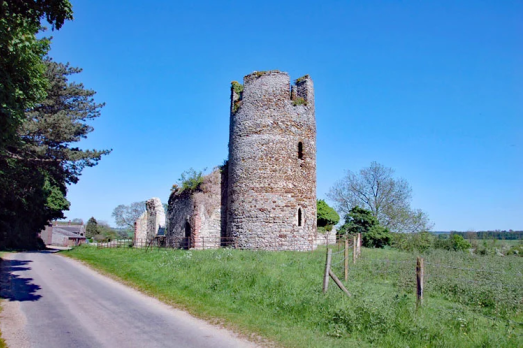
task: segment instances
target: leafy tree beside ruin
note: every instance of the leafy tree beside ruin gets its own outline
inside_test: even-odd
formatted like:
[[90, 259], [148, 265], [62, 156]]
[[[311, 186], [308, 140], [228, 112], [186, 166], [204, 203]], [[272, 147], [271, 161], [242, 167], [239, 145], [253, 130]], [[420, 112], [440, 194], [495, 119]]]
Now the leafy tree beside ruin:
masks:
[[334, 225], [335, 225], [339, 222], [340, 218], [337, 212], [331, 207], [323, 200], [317, 200], [317, 226], [319, 231], [330, 231]]
[[146, 209], [144, 200], [140, 202], [135, 202], [128, 205], [118, 205], [113, 211], [112, 216], [115, 220], [116, 225], [120, 227], [125, 228], [129, 231], [134, 230], [134, 222], [144, 213]]
[[94, 129], [87, 123], [100, 116], [100, 110], [103, 104], [96, 104], [93, 98], [95, 92], [84, 88], [82, 84], [68, 81], [70, 76], [78, 73], [82, 70], [71, 66], [44, 59], [47, 97], [26, 111], [23, 122], [16, 127], [16, 140], [0, 149], [0, 246], [15, 247], [31, 247], [35, 245], [37, 232], [51, 220], [65, 218], [63, 211], [69, 209], [69, 203], [66, 198], [66, 185], [77, 183], [84, 168], [95, 166], [103, 155], [109, 154], [110, 150], [81, 150], [75, 143], [86, 137]]
[[362, 244], [366, 247], [376, 247], [381, 248], [391, 243], [391, 235], [388, 229], [380, 224], [376, 217], [374, 217], [371, 211], [355, 206], [345, 216], [345, 222], [338, 231], [339, 234], [354, 234], [361, 233], [362, 239]]
[[412, 209], [410, 204], [412, 197], [412, 189], [406, 180], [394, 177], [394, 170], [386, 167], [376, 162], [372, 162], [370, 166], [355, 173], [349, 170], [344, 178], [335, 183], [328, 195], [336, 204], [339, 213], [348, 214], [354, 207], [359, 206], [371, 212], [381, 225], [393, 232], [418, 232], [430, 230], [432, 226], [426, 213], [418, 209]]

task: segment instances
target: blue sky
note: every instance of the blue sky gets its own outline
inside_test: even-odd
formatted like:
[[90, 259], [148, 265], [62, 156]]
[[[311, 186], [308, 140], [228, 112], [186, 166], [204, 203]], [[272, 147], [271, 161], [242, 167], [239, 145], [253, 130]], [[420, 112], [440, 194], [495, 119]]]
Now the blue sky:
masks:
[[212, 169], [227, 158], [230, 82], [254, 71], [278, 69], [289, 73], [292, 80], [309, 73], [315, 82], [317, 130], [317, 198], [324, 198], [332, 185], [344, 175], [347, 169], [357, 171], [375, 161], [392, 168], [413, 186], [412, 206], [426, 211], [438, 230], [523, 229], [523, 1], [249, 1], [151, 1], [72, 0], [75, 19], [51, 34], [54, 38], [50, 54], [56, 61], [68, 62], [85, 70], [76, 79], [97, 92], [96, 101], [106, 103], [101, 117], [92, 124], [96, 130], [79, 145], [84, 148], [114, 149], [97, 167], [85, 169], [79, 183], [69, 188], [70, 211], [66, 213], [68, 218], [94, 218], [114, 224], [110, 214], [116, 206], [157, 197], [166, 202], [172, 186], [185, 169]]

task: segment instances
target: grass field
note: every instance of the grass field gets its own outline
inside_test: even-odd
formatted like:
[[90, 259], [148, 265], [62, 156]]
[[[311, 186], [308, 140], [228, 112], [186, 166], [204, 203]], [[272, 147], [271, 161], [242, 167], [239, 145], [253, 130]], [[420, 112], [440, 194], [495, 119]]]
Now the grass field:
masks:
[[[212, 319], [247, 335], [254, 334], [268, 339], [282, 346], [291, 347], [523, 347], [523, 275], [523, 257], [509, 257], [479, 256], [440, 250], [424, 254], [426, 265], [426, 293], [424, 306], [416, 311], [414, 290], [415, 282], [415, 255], [393, 250], [363, 249], [362, 256], [356, 265], [351, 265], [347, 287], [353, 296], [348, 298], [331, 282], [327, 295], [322, 294], [322, 278], [325, 260], [325, 249], [312, 252], [279, 252], [247, 251], [226, 249], [201, 251], [163, 250], [144, 251], [127, 248], [113, 249], [98, 249], [90, 247], [80, 247], [63, 254], [83, 261], [130, 284], [136, 288], [205, 319]], [[341, 277], [340, 253], [333, 258], [334, 270]]]

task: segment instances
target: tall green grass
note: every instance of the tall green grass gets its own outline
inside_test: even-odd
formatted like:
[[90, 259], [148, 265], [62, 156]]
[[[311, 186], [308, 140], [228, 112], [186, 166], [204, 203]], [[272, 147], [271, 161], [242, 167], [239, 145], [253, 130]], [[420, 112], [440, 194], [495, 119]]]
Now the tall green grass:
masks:
[[[362, 347], [371, 346], [396, 347], [523, 347], [523, 328], [515, 322], [521, 314], [523, 303], [512, 303], [513, 297], [494, 297], [495, 303], [491, 308], [479, 307], [466, 295], [462, 298], [461, 291], [429, 285], [425, 305], [416, 311], [414, 289], [415, 275], [413, 254], [389, 250], [364, 249], [362, 257], [356, 265], [350, 265], [349, 281], [345, 284], [353, 295], [350, 299], [331, 282], [328, 293], [322, 294], [322, 281], [325, 259], [325, 248], [311, 253], [248, 251], [226, 249], [199, 251], [167, 250], [98, 249], [87, 247], [80, 247], [64, 254], [84, 261], [97, 268], [114, 275], [141, 290], [183, 308], [202, 318], [215, 318], [220, 322], [245, 333], [254, 333], [286, 347]], [[426, 257], [436, 263], [455, 265], [458, 259], [464, 262], [459, 266], [471, 266], [467, 255], [444, 251]], [[491, 267], [523, 269], [521, 258], [513, 257], [502, 266], [496, 264]], [[340, 253], [333, 258], [334, 270], [341, 278], [342, 272], [340, 261]], [[513, 284], [523, 286], [523, 280], [516, 278]], [[477, 263], [474, 268], [488, 267], [488, 264]], [[506, 300], [506, 306], [497, 304]]]

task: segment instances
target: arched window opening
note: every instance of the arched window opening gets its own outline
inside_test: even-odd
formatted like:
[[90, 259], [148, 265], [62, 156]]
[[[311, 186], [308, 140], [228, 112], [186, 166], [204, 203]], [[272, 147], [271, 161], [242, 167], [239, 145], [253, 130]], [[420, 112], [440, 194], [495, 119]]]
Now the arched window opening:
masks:
[[298, 144], [298, 157], [299, 159], [303, 159], [303, 144], [304, 143], [300, 142]]
[[300, 207], [298, 210], [298, 226], [302, 226], [302, 211]]

